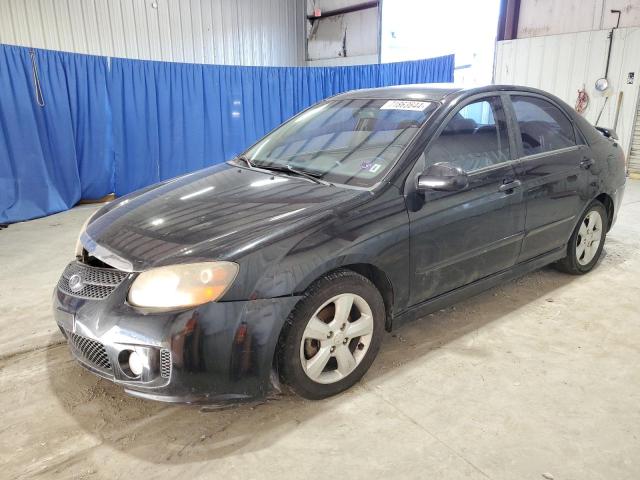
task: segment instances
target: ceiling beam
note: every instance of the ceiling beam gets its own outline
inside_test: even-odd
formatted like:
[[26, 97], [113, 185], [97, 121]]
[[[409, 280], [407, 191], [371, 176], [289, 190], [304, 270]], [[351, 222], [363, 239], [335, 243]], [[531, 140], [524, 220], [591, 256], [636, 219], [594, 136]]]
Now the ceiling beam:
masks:
[[379, 4], [379, 0], [375, 0], [361, 3], [324, 12], [321, 12], [319, 16], [313, 15], [307, 15], [307, 19], [311, 21], [318, 20], [338, 15], [360, 11], [367, 9], [373, 8], [377, 8]]

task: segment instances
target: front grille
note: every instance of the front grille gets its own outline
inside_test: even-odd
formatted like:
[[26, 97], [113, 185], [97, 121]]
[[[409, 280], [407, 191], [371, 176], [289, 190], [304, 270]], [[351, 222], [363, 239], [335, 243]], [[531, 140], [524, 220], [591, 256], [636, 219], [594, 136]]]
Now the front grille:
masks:
[[[58, 283], [58, 289], [69, 295], [80, 298], [91, 299], [104, 299], [125, 279], [128, 273], [119, 270], [104, 268], [93, 267], [76, 261], [69, 264], [65, 269]], [[75, 275], [80, 276], [81, 288], [74, 291], [71, 289], [69, 279]]]
[[71, 332], [67, 332], [67, 335], [70, 341], [71, 346], [75, 354], [91, 365], [102, 370], [111, 371], [111, 364], [105, 348], [103, 344], [99, 342]]
[[161, 377], [166, 378], [170, 378], [172, 365], [171, 359], [171, 355], [170, 351], [166, 349], [162, 349], [160, 355], [160, 367]]

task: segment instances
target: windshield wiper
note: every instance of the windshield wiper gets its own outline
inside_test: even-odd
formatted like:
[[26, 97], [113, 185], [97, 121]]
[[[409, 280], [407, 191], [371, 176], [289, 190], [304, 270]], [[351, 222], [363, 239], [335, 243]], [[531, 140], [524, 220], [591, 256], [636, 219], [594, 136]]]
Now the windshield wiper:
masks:
[[329, 186], [333, 186], [333, 184], [320, 178], [320, 176], [309, 172], [297, 169], [288, 164], [286, 166], [276, 165], [253, 165], [258, 168], [271, 171], [286, 172], [292, 173], [301, 176], [310, 180], [316, 183]]
[[254, 167], [253, 163], [249, 160], [249, 158], [244, 155], [239, 155], [238, 154], [237, 159], [242, 161], [247, 164], [248, 167], [250, 168], [254, 168]]
[[318, 175], [313, 174], [302, 170], [294, 169], [291, 165], [287, 164], [286, 166], [287, 170], [293, 173], [304, 177], [316, 182], [316, 183], [329, 186], [334, 186], [329, 182], [324, 180]]

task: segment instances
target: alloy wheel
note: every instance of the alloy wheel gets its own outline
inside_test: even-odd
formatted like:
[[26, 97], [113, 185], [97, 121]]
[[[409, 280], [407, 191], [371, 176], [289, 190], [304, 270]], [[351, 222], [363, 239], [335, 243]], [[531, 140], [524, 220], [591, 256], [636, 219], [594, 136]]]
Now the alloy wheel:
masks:
[[597, 253], [603, 235], [602, 218], [598, 211], [592, 210], [584, 218], [578, 232], [576, 239], [576, 254], [577, 260], [580, 265], [588, 265], [593, 259]]
[[303, 333], [300, 346], [300, 360], [305, 374], [312, 380], [318, 383], [325, 384], [335, 383], [345, 378], [355, 370], [365, 356], [371, 343], [374, 327], [373, 315], [371, 307], [363, 298], [355, 294], [345, 293], [333, 297], [321, 305], [310, 319]]

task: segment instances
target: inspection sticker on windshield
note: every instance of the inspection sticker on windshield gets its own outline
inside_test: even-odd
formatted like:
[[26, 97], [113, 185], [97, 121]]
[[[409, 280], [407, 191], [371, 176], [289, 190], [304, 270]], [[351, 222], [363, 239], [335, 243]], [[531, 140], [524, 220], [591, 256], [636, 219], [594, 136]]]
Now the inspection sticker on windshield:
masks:
[[413, 101], [389, 100], [379, 108], [386, 110], [402, 110], [419, 111], [423, 111], [429, 106], [430, 102], [417, 101]]

